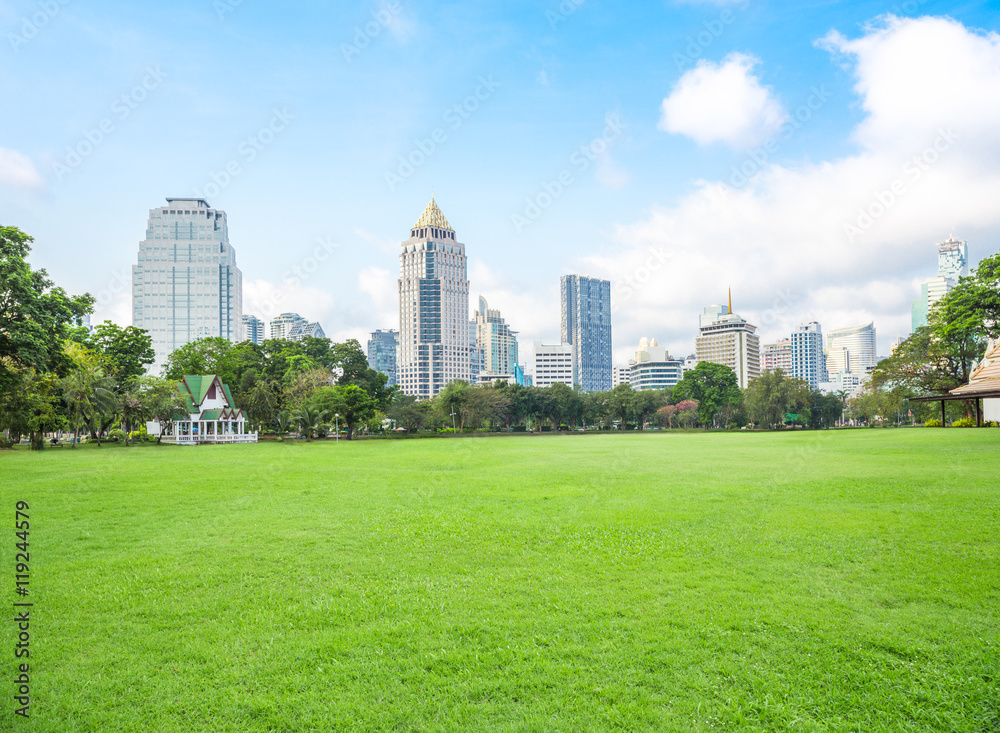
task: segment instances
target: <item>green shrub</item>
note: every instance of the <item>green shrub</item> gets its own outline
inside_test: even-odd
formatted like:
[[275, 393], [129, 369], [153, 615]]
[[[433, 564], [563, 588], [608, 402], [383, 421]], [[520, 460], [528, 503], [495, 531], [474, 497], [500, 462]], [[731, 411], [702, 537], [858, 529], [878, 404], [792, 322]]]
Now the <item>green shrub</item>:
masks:
[[120, 428], [116, 428], [109, 431], [107, 438], [110, 441], [119, 442], [123, 442], [125, 439], [125, 434]]
[[941, 427], [942, 425], [941, 420], [931, 418], [925, 422], [925, 427]]
[[989, 420], [984, 422], [983, 426], [986, 427], [996, 427], [998, 426], [998, 422]]
[[961, 428], [966, 427], [975, 427], [975, 423], [971, 419], [967, 418], [962, 418], [957, 420], [952, 423], [952, 427], [957, 427]]

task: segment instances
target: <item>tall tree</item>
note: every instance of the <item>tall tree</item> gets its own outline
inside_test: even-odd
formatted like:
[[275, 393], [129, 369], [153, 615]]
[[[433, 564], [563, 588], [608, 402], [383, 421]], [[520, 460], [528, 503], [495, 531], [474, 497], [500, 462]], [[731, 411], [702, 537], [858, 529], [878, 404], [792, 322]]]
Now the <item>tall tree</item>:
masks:
[[95, 326], [92, 333], [86, 335], [81, 342], [89, 348], [104, 356], [107, 362], [109, 374], [115, 378], [118, 391], [123, 392], [145, 374], [147, 366], [155, 362], [155, 352], [152, 345], [152, 338], [147, 330], [131, 326], [122, 328], [109, 320]]
[[94, 300], [89, 294], [69, 297], [62, 288], [53, 286], [44, 269], [32, 270], [26, 258], [33, 238], [15, 227], [0, 226], [0, 393], [17, 389], [22, 378], [32, 373], [54, 371], [59, 377], [64, 376], [70, 365], [63, 349], [63, 342], [69, 335], [72, 327], [79, 325], [85, 315], [91, 313]]
[[175, 382], [151, 375], [140, 379], [137, 385], [137, 395], [142, 405], [144, 414], [147, 419], [158, 421], [161, 426], [161, 431], [157, 438], [157, 444], [162, 440], [162, 427], [169, 421], [178, 417], [187, 417], [187, 403], [180, 393]]
[[64, 350], [72, 365], [67, 375], [61, 381], [63, 395], [74, 430], [74, 447], [79, 436], [80, 425], [87, 426], [99, 445], [104, 419], [115, 415], [120, 403], [115, 392], [115, 380], [107, 372], [107, 360], [101, 355], [75, 342], [67, 341]]
[[693, 369], [686, 372], [680, 382], [674, 387], [673, 394], [674, 401], [693, 400], [698, 403], [699, 422], [706, 426], [713, 426], [723, 410], [730, 411], [742, 405], [742, 396], [735, 373], [726, 366], [708, 362], [701, 362]]
[[770, 428], [780, 427], [784, 424], [786, 413], [799, 415], [804, 424], [808, 424], [807, 414], [811, 400], [809, 386], [805, 381], [788, 375], [781, 369], [763, 372], [748, 386], [744, 396], [746, 408], [755, 424]]

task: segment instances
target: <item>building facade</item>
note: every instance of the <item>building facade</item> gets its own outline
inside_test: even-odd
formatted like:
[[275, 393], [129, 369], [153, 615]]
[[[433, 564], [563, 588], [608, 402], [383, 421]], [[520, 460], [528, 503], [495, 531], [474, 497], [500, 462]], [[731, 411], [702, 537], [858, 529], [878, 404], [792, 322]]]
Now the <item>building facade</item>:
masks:
[[547, 387], [558, 382], [573, 387], [574, 349], [572, 345], [565, 343], [554, 345], [546, 345], [539, 341], [534, 341], [532, 359], [530, 366], [530, 372], [533, 386], [540, 387]]
[[294, 341], [298, 341], [306, 337], [325, 338], [325, 334], [319, 322], [311, 322], [296, 313], [282, 313], [274, 318], [270, 324], [270, 338]]
[[260, 346], [265, 338], [264, 326], [264, 322], [255, 316], [251, 315], [242, 315], [243, 341], [249, 341]]
[[[518, 362], [518, 353], [517, 332], [511, 330], [499, 311], [489, 309], [486, 299], [480, 296], [478, 309], [475, 313], [474, 319], [476, 326], [476, 346], [482, 349], [483, 361], [482, 372], [504, 375], [512, 374]], [[472, 376], [477, 377], [480, 372], [475, 372]]]
[[700, 319], [700, 334], [696, 340], [696, 357], [699, 362], [706, 361], [727, 366], [736, 374], [739, 387], [744, 389], [760, 374], [760, 350], [759, 337], [755, 334], [756, 326], [750, 324], [737, 314], [732, 313], [731, 304], [724, 313], [714, 315], [715, 321], [705, 317], [711, 315], [707, 308]]
[[612, 388], [619, 386], [621, 384], [630, 384], [630, 366], [614, 365], [612, 372]]
[[780, 339], [772, 344], [765, 344], [761, 346], [761, 370], [773, 372], [780, 369], [786, 374], [790, 374], [792, 367], [792, 347], [790, 339]]
[[386, 386], [391, 387], [397, 383], [396, 379], [398, 336], [398, 331], [392, 329], [384, 331], [380, 329], [371, 333], [370, 337], [367, 343], [367, 357], [370, 368], [387, 376]]
[[434, 397], [449, 383], [457, 379], [470, 380], [469, 307], [469, 290], [465, 245], [458, 242], [454, 231], [433, 198], [411, 230], [409, 239], [401, 242], [399, 290], [400, 324], [397, 375], [398, 383], [405, 393], [422, 398]]
[[827, 338], [828, 350], [827, 371], [830, 376], [844, 370], [863, 375], [877, 364], [876, 345], [876, 330], [873, 323], [859, 325], [837, 329], [830, 331]]
[[574, 347], [573, 383], [578, 384], [584, 392], [605, 391], [611, 389], [612, 373], [611, 281], [575, 275], [566, 275], [561, 278], [561, 329], [562, 341]]
[[636, 351], [635, 356], [629, 367], [629, 376], [628, 383], [636, 390], [658, 390], [672, 388], [681, 380], [683, 372], [683, 361], [672, 358], [664, 347], [660, 347], [656, 339], [650, 339], [642, 338]]
[[826, 357], [824, 353], [823, 334], [819, 323], [815, 321], [799, 325], [790, 337], [791, 355], [791, 368], [789, 374], [807, 382], [813, 390], [818, 389], [819, 383], [827, 381]]
[[155, 356], [154, 370], [159, 370], [173, 351], [196, 339], [215, 336], [235, 341], [242, 341], [242, 275], [236, 264], [236, 253], [229, 241], [226, 212], [210, 207], [204, 199], [182, 198], [167, 198], [167, 205], [150, 210], [144, 239], [140, 242], [137, 263], [132, 268], [132, 324], [148, 331], [152, 339]]

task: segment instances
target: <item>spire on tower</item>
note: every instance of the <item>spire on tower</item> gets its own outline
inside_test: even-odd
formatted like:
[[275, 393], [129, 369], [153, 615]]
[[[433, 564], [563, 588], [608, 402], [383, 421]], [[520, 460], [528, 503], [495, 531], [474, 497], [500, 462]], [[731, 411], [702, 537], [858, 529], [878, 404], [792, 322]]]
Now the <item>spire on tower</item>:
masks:
[[418, 228], [427, 226], [431, 226], [451, 230], [452, 228], [438, 206], [432, 194], [432, 198], [413, 228]]
[[729, 288], [728, 309], [728, 313], [731, 314], [733, 313], [732, 308], [732, 306], [731, 287]]

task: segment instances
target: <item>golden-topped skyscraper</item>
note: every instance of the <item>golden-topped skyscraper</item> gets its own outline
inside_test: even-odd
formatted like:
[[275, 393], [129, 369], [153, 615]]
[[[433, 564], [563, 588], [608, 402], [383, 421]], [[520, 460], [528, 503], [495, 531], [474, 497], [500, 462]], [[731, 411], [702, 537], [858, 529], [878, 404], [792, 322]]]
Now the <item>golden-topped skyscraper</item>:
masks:
[[467, 262], [464, 244], [458, 242], [454, 231], [433, 198], [412, 228], [409, 239], [401, 242], [399, 290], [399, 309], [400, 323], [397, 362], [397, 381], [404, 393], [421, 398], [429, 398], [436, 395], [449, 383], [457, 379], [470, 380], [469, 337], [469, 282], [467, 278]]

